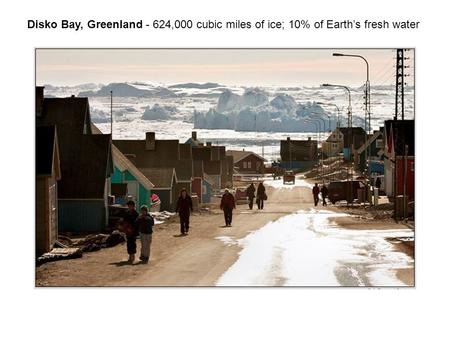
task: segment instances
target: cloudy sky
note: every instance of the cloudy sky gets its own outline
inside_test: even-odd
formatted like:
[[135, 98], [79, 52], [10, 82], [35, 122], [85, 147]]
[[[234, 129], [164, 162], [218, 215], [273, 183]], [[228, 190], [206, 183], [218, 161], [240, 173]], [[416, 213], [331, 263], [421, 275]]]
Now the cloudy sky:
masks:
[[[347, 57], [332, 57], [333, 52], [362, 55], [369, 61], [371, 81], [372, 85], [393, 83], [395, 59], [395, 49], [389, 49], [264, 49], [36, 49], [36, 81], [38, 85], [48, 84], [59, 85], [75, 85], [85, 83], [103, 83], [133, 81], [146, 81], [167, 84], [187, 82], [216, 82], [228, 85], [262, 86], [267, 85], [304, 85], [313, 86], [325, 83], [331, 83], [358, 86], [365, 82], [366, 66], [362, 59]], [[413, 51], [409, 51], [409, 56], [413, 58]]]

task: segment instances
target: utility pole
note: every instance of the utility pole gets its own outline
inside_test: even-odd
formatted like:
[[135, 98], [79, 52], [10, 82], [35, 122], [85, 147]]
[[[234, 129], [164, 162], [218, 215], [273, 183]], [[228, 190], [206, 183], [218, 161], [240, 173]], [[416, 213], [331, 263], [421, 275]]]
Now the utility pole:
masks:
[[404, 59], [405, 61], [404, 53], [405, 49], [397, 49], [396, 64], [396, 98], [395, 115], [394, 120], [397, 120], [400, 112], [401, 114], [401, 119], [404, 120]]

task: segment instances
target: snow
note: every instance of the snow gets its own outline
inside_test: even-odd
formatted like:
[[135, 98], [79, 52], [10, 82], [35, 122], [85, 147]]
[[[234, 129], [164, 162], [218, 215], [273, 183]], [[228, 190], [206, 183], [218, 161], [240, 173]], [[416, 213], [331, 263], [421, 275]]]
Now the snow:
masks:
[[[402, 282], [396, 278], [393, 269], [410, 267], [413, 263], [412, 259], [405, 254], [393, 251], [392, 245], [386, 241], [387, 237], [413, 236], [412, 231], [348, 230], [336, 227], [330, 219], [349, 215], [323, 211], [300, 211], [283, 217], [267, 224], [258, 230], [237, 241], [237, 245], [243, 247], [238, 259], [219, 279], [216, 285], [237, 286], [265, 286], [276, 285], [299, 286], [338, 286], [342, 285], [359, 286], [365, 285], [374, 286], [403, 286]], [[227, 245], [232, 245], [233, 241], [227, 241]]]

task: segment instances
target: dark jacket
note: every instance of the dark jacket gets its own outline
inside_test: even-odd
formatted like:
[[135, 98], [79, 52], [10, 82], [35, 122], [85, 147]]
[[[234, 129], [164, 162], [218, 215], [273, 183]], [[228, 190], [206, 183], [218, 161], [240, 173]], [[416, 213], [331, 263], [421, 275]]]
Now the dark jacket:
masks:
[[137, 211], [128, 209], [125, 213], [124, 217], [123, 218], [124, 224], [127, 230], [127, 232], [126, 230], [128, 236], [136, 236], [139, 234], [139, 230], [136, 224], [136, 219], [137, 219], [139, 215]]
[[313, 195], [317, 195], [315, 196], [319, 195], [320, 191], [320, 188], [318, 186], [314, 186], [312, 190]]
[[223, 195], [221, 200], [220, 209], [234, 209], [236, 208], [234, 196], [230, 193]]
[[263, 184], [259, 184], [257, 190], [257, 199], [264, 200], [267, 198], [265, 191], [266, 189], [264, 185]]
[[178, 199], [177, 203], [176, 212], [178, 212], [180, 216], [189, 216], [191, 211], [193, 211], [192, 199], [191, 198], [189, 195], [185, 195], [187, 196], [184, 198], [180, 196]]
[[255, 188], [253, 184], [252, 184], [248, 186], [246, 192], [247, 197], [252, 198], [256, 197], [255, 196]]
[[325, 197], [328, 195], [328, 188], [324, 185], [321, 189], [322, 196]]
[[136, 226], [137, 224], [140, 233], [147, 234], [151, 234], [153, 233], [153, 229], [152, 228], [154, 224], [154, 220], [153, 217], [147, 214], [147, 215], [144, 216], [142, 215], [139, 216], [136, 221]]

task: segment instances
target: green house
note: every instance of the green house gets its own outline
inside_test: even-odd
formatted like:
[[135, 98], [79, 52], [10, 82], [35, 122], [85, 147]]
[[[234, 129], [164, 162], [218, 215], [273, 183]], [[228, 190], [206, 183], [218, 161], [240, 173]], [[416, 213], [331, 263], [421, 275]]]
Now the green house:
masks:
[[132, 196], [137, 206], [145, 204], [150, 205], [150, 200], [152, 192], [152, 188], [154, 188], [154, 184], [146, 177], [138, 169], [114, 144], [112, 147], [112, 152], [114, 164], [114, 171], [111, 180], [111, 184], [120, 183], [127, 183], [127, 194]]

